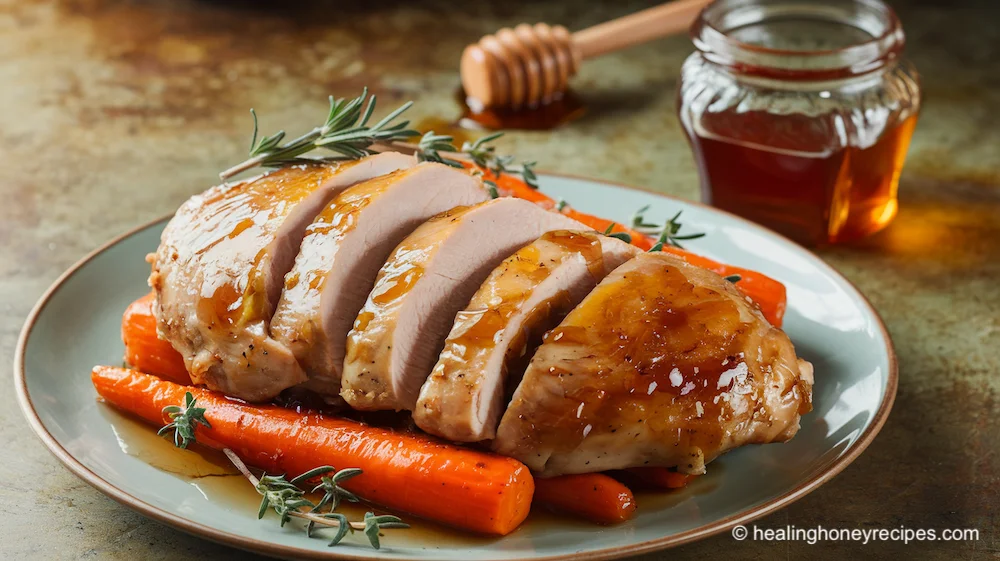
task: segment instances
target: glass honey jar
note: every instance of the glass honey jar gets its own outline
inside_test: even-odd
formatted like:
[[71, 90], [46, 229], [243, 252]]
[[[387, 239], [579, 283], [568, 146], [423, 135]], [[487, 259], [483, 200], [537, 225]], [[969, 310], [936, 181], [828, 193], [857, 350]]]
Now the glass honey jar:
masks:
[[812, 3], [801, 0], [718, 0], [704, 9], [690, 31], [697, 51], [684, 62], [679, 90], [678, 111], [699, 169], [703, 201], [756, 221], [805, 244], [819, 244], [857, 239], [884, 228], [896, 214], [898, 181], [920, 106], [919, 80], [913, 66], [901, 58], [905, 35], [893, 10], [878, 0], [830, 0]]

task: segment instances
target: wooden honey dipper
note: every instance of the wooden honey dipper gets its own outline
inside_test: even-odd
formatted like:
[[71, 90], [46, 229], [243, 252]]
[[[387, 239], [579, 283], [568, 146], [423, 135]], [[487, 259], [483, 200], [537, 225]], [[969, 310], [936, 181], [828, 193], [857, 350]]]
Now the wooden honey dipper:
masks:
[[569, 78], [575, 75], [582, 61], [686, 30], [700, 11], [711, 0], [678, 0], [641, 11], [570, 34], [563, 26], [541, 23], [530, 25], [522, 23], [512, 29], [504, 28], [466, 47], [462, 55], [460, 66], [462, 84], [473, 108], [506, 107], [516, 109], [550, 102], [566, 90]]

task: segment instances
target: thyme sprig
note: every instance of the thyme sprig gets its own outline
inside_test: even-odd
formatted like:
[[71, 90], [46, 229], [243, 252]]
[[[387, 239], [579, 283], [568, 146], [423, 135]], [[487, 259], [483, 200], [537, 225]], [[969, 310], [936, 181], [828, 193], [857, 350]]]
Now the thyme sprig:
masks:
[[[270, 508], [278, 514], [281, 528], [293, 518], [305, 519], [308, 523], [305, 530], [308, 537], [312, 537], [317, 526], [337, 529], [328, 546], [338, 545], [347, 534], [362, 531], [374, 549], [380, 549], [380, 532], [384, 529], [410, 527], [398, 517], [391, 515], [376, 515], [372, 512], [366, 512], [363, 521], [351, 522], [344, 514], [335, 512], [341, 501], [356, 502], [360, 500], [358, 496], [339, 485], [344, 482], [363, 473], [360, 468], [350, 468], [337, 471], [331, 466], [326, 465], [314, 468], [290, 480], [284, 475], [269, 475], [265, 473], [258, 478], [233, 450], [224, 447], [223, 451], [226, 456], [262, 497], [258, 512], [258, 519], [262, 519]], [[174, 433], [174, 446], [184, 448], [196, 440], [194, 431], [197, 424], [212, 428], [204, 416], [206, 409], [196, 407], [197, 401], [191, 392], [186, 392], [183, 406], [166, 406], [162, 411], [173, 420], [157, 432], [161, 435], [173, 429]], [[324, 495], [318, 503], [314, 503], [305, 496], [307, 489], [302, 486], [318, 477], [320, 482], [310, 490], [315, 493], [323, 490]]]
[[683, 224], [678, 221], [683, 211], [679, 211], [662, 226], [645, 221], [645, 213], [651, 206], [647, 205], [636, 211], [632, 219], [632, 229], [648, 235], [657, 236], [657, 241], [649, 252], [661, 251], [665, 244], [682, 249], [685, 248], [678, 242], [682, 241], [697, 239], [705, 236], [705, 233], [679, 234]]
[[376, 95], [369, 95], [366, 87], [361, 95], [351, 100], [329, 96], [329, 109], [324, 124], [290, 141], [282, 143], [286, 136], [284, 129], [258, 139], [259, 130], [256, 112], [251, 109], [254, 125], [249, 154], [251, 158], [220, 173], [221, 179], [225, 180], [244, 171], [257, 167], [273, 168], [292, 163], [314, 160], [301, 158], [303, 155], [321, 148], [338, 154], [330, 159], [357, 159], [373, 153], [371, 146], [376, 143], [407, 139], [419, 135], [417, 131], [408, 128], [409, 121], [393, 122], [403, 113], [412, 106], [412, 102], [407, 102], [373, 125], [368, 125], [376, 106]]
[[170, 418], [171, 422], [160, 429], [157, 434], [162, 435], [173, 430], [173, 439], [175, 447], [186, 449], [190, 443], [195, 441], [195, 429], [198, 423], [211, 429], [210, 423], [204, 418], [205, 408], [196, 407], [197, 400], [191, 392], [186, 392], [183, 406], [172, 405], [164, 407], [162, 413]]
[[[517, 166], [512, 165], [514, 161], [514, 156], [498, 154], [495, 146], [489, 144], [503, 136], [504, 132], [496, 132], [482, 137], [472, 142], [465, 141], [460, 149], [455, 148], [453, 137], [446, 135], [438, 135], [432, 131], [425, 134], [418, 143], [417, 156], [420, 161], [429, 161], [446, 164], [455, 167], [463, 167], [461, 161], [450, 156], [442, 154], [442, 152], [459, 154], [465, 156], [481, 169], [489, 170], [495, 177], [506, 174], [520, 175], [527, 185], [534, 189], [538, 188], [537, 176], [534, 170], [535, 162], [523, 162]], [[495, 187], [496, 183], [488, 182]]]
[[[391, 515], [376, 515], [370, 511], [366, 513], [362, 522], [352, 522], [343, 514], [332, 511], [343, 500], [355, 502], [359, 500], [357, 496], [341, 488], [337, 484], [362, 473], [360, 469], [354, 468], [342, 470], [331, 476], [322, 475], [335, 471], [332, 466], [317, 467], [289, 481], [284, 475], [263, 475], [258, 479], [240, 458], [231, 449], [225, 448], [224, 453], [263, 498], [258, 511], [258, 518], [263, 518], [269, 507], [279, 515], [279, 522], [282, 527], [293, 517], [308, 521], [305, 530], [308, 537], [312, 537], [318, 526], [335, 528], [336, 532], [328, 545], [333, 546], [339, 544], [347, 534], [362, 531], [374, 549], [380, 549], [380, 533], [382, 529], [405, 528], [410, 527], [398, 517]], [[299, 486], [316, 477], [321, 477], [321, 483], [312, 490], [325, 489], [326, 493], [320, 503], [314, 503], [305, 497], [305, 490]], [[325, 506], [331, 506], [327, 512], [320, 511]]]

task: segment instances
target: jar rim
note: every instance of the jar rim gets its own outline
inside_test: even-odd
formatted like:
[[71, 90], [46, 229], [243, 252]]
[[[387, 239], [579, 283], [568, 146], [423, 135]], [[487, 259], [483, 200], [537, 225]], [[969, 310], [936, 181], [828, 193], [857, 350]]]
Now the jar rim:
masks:
[[[866, 74], [883, 67], [897, 58], [906, 42], [900, 21], [890, 6], [880, 0], [842, 0], [828, 1], [821, 5], [797, 0], [717, 0], [703, 9], [692, 25], [690, 35], [695, 46], [706, 59], [741, 74], [750, 74], [782, 79], [819, 80], [833, 79]], [[765, 23], [770, 20], [797, 16], [837, 23], [855, 28], [869, 35], [869, 39], [834, 48], [802, 49], [781, 48], [745, 42], [729, 34], [740, 26], [723, 25], [727, 17], [738, 16], [740, 11], [751, 10], [748, 21], [745, 13], [741, 25]], [[869, 29], [875, 23], [881, 32]]]

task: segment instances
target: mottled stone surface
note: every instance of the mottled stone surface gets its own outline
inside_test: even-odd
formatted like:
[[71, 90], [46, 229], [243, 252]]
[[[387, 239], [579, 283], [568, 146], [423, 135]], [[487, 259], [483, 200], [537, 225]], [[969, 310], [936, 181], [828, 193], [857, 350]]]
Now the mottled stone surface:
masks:
[[[279, 2], [160, 0], [0, 0], [0, 331], [0, 437], [5, 445], [0, 468], [0, 558], [232, 559], [249, 557], [154, 523], [111, 501], [68, 473], [29, 432], [10, 390], [10, 359], [24, 316], [48, 284], [84, 253], [122, 231], [168, 212], [213, 181], [215, 172], [244, 155], [249, 126], [247, 107], [256, 106], [265, 129], [311, 127], [323, 112], [328, 91], [346, 96], [370, 84], [387, 104], [417, 100], [414, 116], [455, 114], [456, 60], [462, 46], [488, 31], [522, 21], [562, 22], [573, 30], [641, 7], [625, 2], [431, 2], [297, 2], [293, 12]], [[910, 0], [896, 3], [910, 38], [909, 53], [924, 76], [925, 105], [902, 180], [900, 215], [890, 229], [862, 243], [819, 251], [821, 255], [858, 285], [882, 313], [898, 347], [901, 379], [895, 409], [882, 433], [861, 458], [822, 489], [759, 523], [763, 527], [979, 527], [980, 541], [973, 543], [736, 543], [727, 534], [646, 559], [688, 558], [877, 558], [980, 559], [1000, 556], [1000, 353], [1000, 54], [999, 11], [993, 2]], [[681, 61], [692, 48], [679, 36], [586, 64], [575, 85], [591, 106], [585, 119], [555, 132], [510, 134], [502, 148], [539, 161], [544, 168], [636, 184], [683, 197], [697, 196], [696, 173], [674, 113], [674, 90]]]

